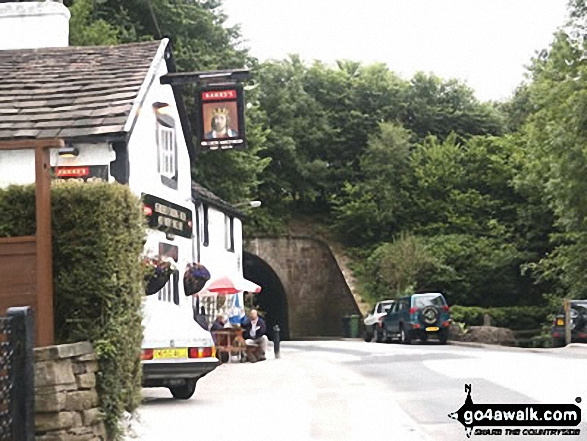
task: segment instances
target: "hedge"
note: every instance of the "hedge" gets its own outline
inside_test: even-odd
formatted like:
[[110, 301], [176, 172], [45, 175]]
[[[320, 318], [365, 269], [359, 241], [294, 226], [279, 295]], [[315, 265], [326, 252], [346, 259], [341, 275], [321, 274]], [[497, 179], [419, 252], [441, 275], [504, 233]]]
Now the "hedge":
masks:
[[[141, 376], [140, 351], [143, 335], [141, 321], [141, 301], [143, 297], [143, 278], [140, 257], [143, 251], [146, 227], [139, 201], [126, 186], [102, 183], [53, 182], [52, 193], [53, 261], [56, 344], [88, 340], [94, 344], [100, 368], [97, 377], [97, 388], [109, 433], [115, 439], [119, 438], [118, 422], [124, 411], [133, 411], [140, 403]], [[34, 235], [35, 225], [34, 186], [12, 186], [0, 191], [0, 236]]]
[[492, 326], [508, 328], [514, 330], [528, 330], [541, 329], [548, 320], [548, 317], [551, 312], [548, 308], [544, 307], [532, 306], [494, 307], [485, 308], [479, 307], [467, 307], [455, 305], [450, 307], [451, 316], [454, 321], [464, 323], [469, 326], [479, 326], [483, 325], [483, 318], [485, 313], [492, 317]]

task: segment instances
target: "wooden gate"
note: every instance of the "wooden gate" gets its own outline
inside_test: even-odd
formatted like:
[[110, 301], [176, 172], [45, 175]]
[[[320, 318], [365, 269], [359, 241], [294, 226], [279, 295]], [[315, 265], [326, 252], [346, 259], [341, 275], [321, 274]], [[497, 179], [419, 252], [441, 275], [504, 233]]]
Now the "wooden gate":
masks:
[[36, 231], [35, 236], [0, 238], [0, 314], [4, 314], [9, 307], [24, 306], [32, 306], [36, 317], [36, 346], [46, 346], [54, 344], [53, 282], [52, 271], [51, 222], [50, 188], [51, 184], [49, 152], [48, 148], [60, 148], [65, 145], [61, 139], [41, 139], [33, 140], [0, 141], [0, 150], [11, 150], [34, 149], [35, 154]]

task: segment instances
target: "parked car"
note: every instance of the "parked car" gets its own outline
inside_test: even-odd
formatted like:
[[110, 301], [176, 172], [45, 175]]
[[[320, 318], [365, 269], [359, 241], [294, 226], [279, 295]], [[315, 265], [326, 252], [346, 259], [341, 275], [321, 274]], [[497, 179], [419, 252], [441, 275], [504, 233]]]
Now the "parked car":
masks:
[[174, 304], [163, 302], [145, 302], [144, 307], [144, 337], [141, 358], [143, 387], [167, 387], [174, 398], [183, 400], [188, 399], [194, 394], [198, 380], [214, 370], [220, 364], [216, 356], [215, 346], [211, 334], [196, 323], [189, 311], [183, 310]]
[[381, 342], [381, 333], [379, 330], [381, 323], [382, 318], [386, 315], [388, 311], [392, 306], [396, 300], [384, 300], [376, 304], [373, 311], [364, 319], [365, 331], [364, 338], [366, 342], [370, 342], [374, 339], [377, 342]]
[[410, 344], [413, 339], [418, 339], [425, 343], [431, 335], [435, 337], [444, 345], [447, 341], [451, 322], [449, 308], [445, 299], [441, 293], [424, 293], [422, 294], [415, 294], [398, 299], [382, 320], [381, 325], [382, 340], [387, 342], [395, 338], [402, 343]]
[[[570, 325], [571, 329], [571, 342], [587, 343], [587, 300], [574, 300], [570, 302], [570, 317], [571, 321]], [[560, 347], [565, 346], [565, 313], [562, 307], [558, 312], [554, 320], [551, 332], [552, 338], [552, 343], [553, 347]]]

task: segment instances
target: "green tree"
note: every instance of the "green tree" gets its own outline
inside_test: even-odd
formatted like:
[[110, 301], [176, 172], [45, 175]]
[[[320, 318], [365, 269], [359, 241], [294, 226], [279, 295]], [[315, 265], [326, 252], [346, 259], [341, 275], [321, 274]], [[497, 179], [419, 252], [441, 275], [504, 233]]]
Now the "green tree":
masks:
[[408, 92], [405, 119], [401, 122], [421, 139], [429, 135], [433, 135], [443, 139], [449, 136], [453, 132], [461, 136], [478, 135], [497, 135], [503, 132], [504, 121], [502, 116], [494, 107], [487, 103], [480, 103], [474, 96], [473, 90], [456, 80], [445, 81], [434, 75], [426, 75], [420, 72], [412, 78]]
[[438, 266], [438, 262], [428, 250], [420, 238], [407, 234], [402, 234], [392, 242], [381, 244], [369, 257], [367, 263], [367, 271], [370, 282], [371, 293], [375, 300], [380, 300], [399, 297], [404, 294], [409, 294], [421, 288], [430, 273]]
[[360, 171], [364, 179], [353, 184], [347, 183], [340, 195], [333, 198], [336, 231], [346, 244], [352, 246], [367, 246], [375, 242], [388, 240], [404, 229], [409, 221], [409, 215], [411, 204], [411, 193], [414, 184], [413, 173], [410, 162], [411, 147], [410, 132], [396, 123], [380, 123], [378, 135], [370, 137], [366, 149], [359, 159]]

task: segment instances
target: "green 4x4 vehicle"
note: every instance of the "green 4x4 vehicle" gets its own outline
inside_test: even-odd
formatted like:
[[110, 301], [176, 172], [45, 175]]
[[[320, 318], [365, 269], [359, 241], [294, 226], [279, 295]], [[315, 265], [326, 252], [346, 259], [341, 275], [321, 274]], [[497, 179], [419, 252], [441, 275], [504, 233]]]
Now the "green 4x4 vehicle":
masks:
[[444, 345], [447, 341], [451, 322], [449, 308], [443, 295], [439, 293], [412, 294], [398, 300], [383, 319], [381, 329], [383, 341], [389, 341], [396, 337], [400, 342], [408, 344], [414, 339], [418, 339], [425, 343], [431, 335], [435, 337]]

